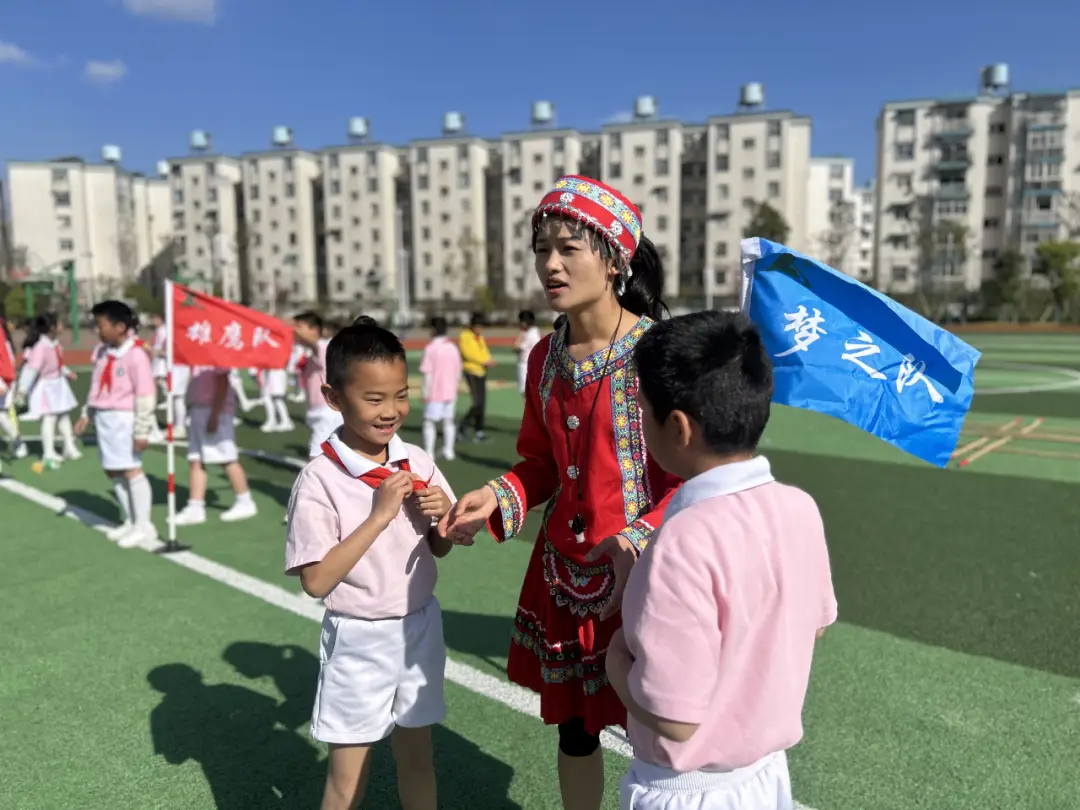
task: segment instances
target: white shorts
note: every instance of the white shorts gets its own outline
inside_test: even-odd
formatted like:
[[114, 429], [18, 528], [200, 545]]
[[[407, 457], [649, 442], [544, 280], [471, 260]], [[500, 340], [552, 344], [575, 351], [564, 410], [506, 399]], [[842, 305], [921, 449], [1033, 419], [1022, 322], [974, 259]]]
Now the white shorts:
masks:
[[152, 376], [156, 379], [161, 379], [166, 377], [167, 373], [167, 363], [165, 357], [156, 357], [152, 359]]
[[423, 418], [428, 421], [440, 422], [450, 420], [454, 420], [456, 411], [456, 400], [449, 402], [427, 402], [425, 406]]
[[119, 410], [95, 410], [93, 416], [94, 428], [102, 466], [105, 471], [127, 471], [141, 468], [141, 454], [134, 451], [134, 433], [135, 415], [133, 411]]
[[634, 758], [620, 785], [620, 810], [792, 810], [794, 806], [785, 751], [767, 756], [747, 767], [724, 773], [698, 771], [681, 773]]
[[238, 451], [235, 441], [235, 429], [232, 411], [222, 411], [219, 415], [217, 430], [212, 434], [208, 432], [207, 427], [211, 409], [204, 406], [196, 406], [189, 409], [190, 420], [188, 430], [188, 452], [187, 457], [189, 461], [200, 461], [204, 464], [223, 465], [238, 461]]
[[273, 369], [264, 372], [264, 379], [261, 391], [262, 396], [279, 397], [283, 397], [287, 394], [288, 382], [288, 378], [284, 369]]
[[401, 618], [368, 621], [327, 610], [323, 620], [320, 644], [320, 672], [311, 725], [311, 736], [320, 742], [343, 744], [372, 744], [388, 736], [395, 727], [421, 728], [437, 724], [445, 717], [444, 680], [446, 657], [441, 612], [437, 600], [433, 596], [426, 606]]
[[312, 432], [309, 443], [309, 457], [314, 458], [322, 454], [321, 444], [343, 424], [343, 418], [340, 412], [335, 411], [327, 406], [307, 411], [305, 422]]
[[173, 369], [171, 383], [171, 392], [172, 396], [185, 397], [187, 391], [190, 378], [190, 366], [185, 366], [175, 365]]

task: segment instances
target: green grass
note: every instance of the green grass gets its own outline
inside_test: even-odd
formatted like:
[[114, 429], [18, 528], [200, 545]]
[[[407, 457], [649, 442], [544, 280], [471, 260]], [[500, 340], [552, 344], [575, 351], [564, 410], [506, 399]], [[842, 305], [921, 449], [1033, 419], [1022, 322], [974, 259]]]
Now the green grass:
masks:
[[[819, 645], [805, 713], [806, 739], [790, 755], [796, 796], [818, 810], [997, 808], [1048, 810], [1075, 808], [1075, 754], [1080, 736], [1080, 602], [1077, 598], [1080, 463], [991, 454], [966, 469], [934, 470], [835, 420], [777, 407], [763, 446], [779, 478], [805, 488], [817, 499], [825, 519], [841, 622]], [[15, 706], [0, 741], [5, 777], [0, 806], [32, 810], [68, 806], [227, 808], [316, 806], [323, 772], [322, 753], [306, 740], [318, 626], [149, 555], [117, 550], [92, 531], [0, 492], [0, 512], [16, 531], [5, 532], [6, 570], [16, 572], [0, 590], [7, 631], [0, 642], [0, 706]], [[556, 808], [553, 734], [538, 722], [451, 684], [449, 717], [437, 740], [444, 807]], [[533, 514], [524, 540], [457, 550], [441, 563], [439, 588], [450, 656], [490, 674], [503, 676], [512, 613], [538, 521]], [[211, 478], [211, 523], [181, 531], [199, 554], [293, 591], [297, 583], [284, 577], [281, 517], [294, 474], [289, 470], [246, 460], [261, 516], [226, 528], [213, 515], [231, 500], [223, 477]], [[985, 352], [977, 387], [1032, 384], [1014, 364], [1080, 369], [1080, 339], [993, 336], [975, 340]], [[521, 401], [514, 389], [492, 392], [491, 444], [462, 446], [444, 471], [459, 494], [482, 483], [512, 462]], [[971, 421], [1051, 416], [1046, 425], [1080, 427], [1080, 388], [1060, 391], [976, 397]], [[8, 466], [12, 475], [109, 517], [116, 512], [91, 447], [87, 460], [36, 476], [23, 461]], [[303, 455], [306, 437], [259, 434], [253, 419], [238, 432], [241, 445]], [[376, 770], [371, 807], [396, 807], [390, 766], [384, 754]], [[147, 453], [147, 466], [163, 504], [164, 455]], [[614, 786], [625, 762], [608, 758], [609, 808], [618, 807]], [[171, 685], [166, 696], [151, 687], [146, 676], [164, 665]], [[185, 666], [202, 673], [203, 683], [182, 687]], [[415, 412], [403, 433], [406, 440], [419, 440]], [[513, 363], [498, 366], [495, 374], [512, 380]], [[58, 766], [55, 751], [79, 751]], [[181, 462], [180, 503], [187, 482]]]

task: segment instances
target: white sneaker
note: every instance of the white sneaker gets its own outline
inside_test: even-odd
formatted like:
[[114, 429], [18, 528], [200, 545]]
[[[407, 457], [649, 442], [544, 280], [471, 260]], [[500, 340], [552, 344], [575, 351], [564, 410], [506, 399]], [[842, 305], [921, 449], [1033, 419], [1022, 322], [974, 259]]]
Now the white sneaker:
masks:
[[25, 442], [20, 441], [14, 451], [14, 458], [18, 460], [25, 459], [29, 454], [27, 446]]
[[133, 530], [133, 525], [129, 522], [125, 522], [105, 532], [106, 539], [116, 543]]
[[292, 432], [295, 428], [295, 424], [290, 421], [290, 422], [279, 424], [279, 425], [275, 432], [286, 433]]
[[453, 450], [445, 450], [442, 454], [442, 459], [449, 461], [453, 461], [457, 458]]
[[257, 515], [257, 507], [253, 501], [249, 500], [248, 501], [235, 503], [231, 508], [221, 514], [220, 519], [224, 522], [236, 522], [252, 518]]
[[133, 527], [129, 532], [121, 537], [117, 542], [118, 547], [126, 549], [145, 546], [158, 541], [158, 534], [156, 528], [152, 524], [148, 525], [142, 525]]
[[205, 523], [207, 519], [206, 515], [205, 508], [194, 508], [187, 506], [176, 515], [175, 520], [176, 525], [181, 526], [199, 525]]
[[63, 457], [66, 460], [75, 461], [82, 458], [81, 452], [75, 447], [71, 447], [64, 450]]
[[265, 423], [258, 429], [263, 433], [271, 433], [278, 432], [279, 428], [276, 424], [269, 424]]

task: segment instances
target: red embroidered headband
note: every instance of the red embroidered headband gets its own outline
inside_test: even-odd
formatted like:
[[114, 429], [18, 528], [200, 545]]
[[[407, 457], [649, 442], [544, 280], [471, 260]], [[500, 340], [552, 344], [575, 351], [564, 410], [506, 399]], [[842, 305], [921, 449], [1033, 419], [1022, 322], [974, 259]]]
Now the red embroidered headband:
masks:
[[632, 203], [616, 190], [594, 179], [576, 175], [568, 175], [559, 179], [552, 190], [543, 197], [532, 218], [533, 231], [538, 229], [542, 217], [548, 214], [563, 215], [583, 223], [595, 230], [618, 252], [627, 265], [636, 251], [642, 232], [640, 211]]

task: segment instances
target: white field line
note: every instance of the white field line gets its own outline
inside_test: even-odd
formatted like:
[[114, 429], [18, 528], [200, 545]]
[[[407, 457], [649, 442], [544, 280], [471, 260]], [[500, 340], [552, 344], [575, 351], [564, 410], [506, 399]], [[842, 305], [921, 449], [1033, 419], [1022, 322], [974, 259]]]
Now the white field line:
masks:
[[[299, 616], [318, 622], [322, 621], [324, 610], [321, 605], [305, 596], [290, 592], [188, 551], [160, 556], [165, 559], [229, 587]], [[472, 692], [500, 703], [520, 713], [540, 719], [540, 700], [537, 694], [448, 657], [446, 667], [446, 679]], [[112, 528], [115, 524], [99, 515], [69, 503], [63, 499], [9, 478], [0, 478], [0, 488], [39, 505], [58, 515], [71, 518], [102, 532]], [[600, 734], [603, 747], [625, 758], [632, 757], [632, 750], [622, 729], [609, 729]], [[796, 802], [794, 810], [814, 810]], [[154, 551], [163, 544], [158, 543], [143, 550]]]

